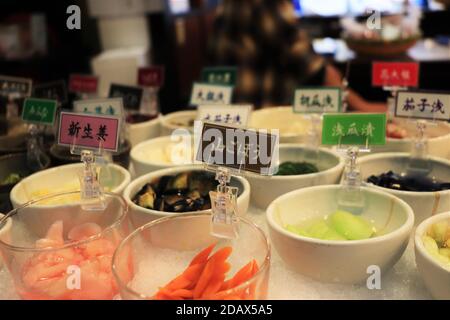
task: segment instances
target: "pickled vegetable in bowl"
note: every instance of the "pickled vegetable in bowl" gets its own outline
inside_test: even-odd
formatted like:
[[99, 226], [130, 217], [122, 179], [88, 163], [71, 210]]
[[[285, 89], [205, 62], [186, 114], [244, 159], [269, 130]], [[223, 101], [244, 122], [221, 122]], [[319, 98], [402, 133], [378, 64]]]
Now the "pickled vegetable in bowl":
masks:
[[296, 175], [307, 174], [319, 172], [319, 170], [316, 165], [313, 164], [308, 162], [297, 162], [287, 161], [280, 164], [277, 171], [275, 175], [283, 176]]
[[446, 182], [440, 181], [433, 176], [423, 176], [403, 174], [397, 174], [392, 171], [388, 171], [379, 175], [373, 175], [368, 177], [367, 181], [377, 186], [401, 191], [424, 192], [430, 192], [441, 191], [450, 189], [450, 182]]
[[425, 235], [422, 236], [423, 243], [426, 250], [437, 262], [450, 271], [450, 220], [448, 221], [444, 220], [436, 223], [430, 226]]

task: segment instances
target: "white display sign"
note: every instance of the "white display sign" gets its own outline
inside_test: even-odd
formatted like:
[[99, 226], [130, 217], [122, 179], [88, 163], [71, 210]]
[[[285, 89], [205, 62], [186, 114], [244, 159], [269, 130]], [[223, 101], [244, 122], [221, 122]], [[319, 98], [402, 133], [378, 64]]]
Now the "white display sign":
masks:
[[122, 98], [108, 98], [106, 99], [98, 99], [80, 100], [74, 101], [74, 109], [73, 107], [74, 112], [79, 113], [95, 114], [100, 115], [117, 116], [121, 117], [123, 114], [123, 102]]
[[233, 86], [221, 85], [210, 84], [200, 83], [194, 83], [191, 94], [190, 105], [230, 105], [232, 98]]
[[413, 91], [399, 91], [397, 95], [395, 107], [395, 116], [399, 117], [420, 119], [439, 120], [448, 121], [450, 118], [450, 93], [417, 92]]
[[341, 89], [337, 87], [303, 87], [296, 90], [294, 95], [293, 110], [296, 113], [337, 113], [341, 111]]
[[251, 105], [199, 105], [197, 111], [197, 120], [214, 123], [235, 126], [246, 126], [249, 118], [252, 107]]

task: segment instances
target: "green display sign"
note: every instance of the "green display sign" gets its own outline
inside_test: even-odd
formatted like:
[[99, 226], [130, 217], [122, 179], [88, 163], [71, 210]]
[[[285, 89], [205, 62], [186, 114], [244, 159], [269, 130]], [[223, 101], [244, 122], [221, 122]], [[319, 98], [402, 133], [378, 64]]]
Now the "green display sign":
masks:
[[42, 99], [32, 98], [27, 98], [24, 102], [22, 114], [22, 120], [26, 122], [47, 125], [53, 125], [55, 121], [56, 112], [57, 108], [57, 100]]
[[327, 145], [367, 145], [384, 145], [386, 141], [386, 114], [380, 114], [325, 114], [323, 117], [322, 144]]
[[237, 67], [205, 67], [202, 71], [201, 77], [201, 81], [206, 83], [215, 84], [230, 85], [234, 86], [236, 84], [237, 76]]

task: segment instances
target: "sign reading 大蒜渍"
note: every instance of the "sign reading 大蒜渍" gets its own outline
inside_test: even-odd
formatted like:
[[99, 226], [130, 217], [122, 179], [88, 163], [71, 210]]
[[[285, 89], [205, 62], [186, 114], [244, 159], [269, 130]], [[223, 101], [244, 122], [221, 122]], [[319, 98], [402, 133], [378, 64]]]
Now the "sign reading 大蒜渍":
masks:
[[265, 130], [251, 130], [240, 128], [226, 126], [210, 123], [203, 123], [200, 139], [196, 156], [196, 160], [214, 166], [218, 166], [227, 167], [239, 171], [243, 170], [264, 175], [273, 175], [277, 163], [278, 149], [278, 141], [279, 139], [277, 134], [269, 133]]
[[57, 108], [57, 101], [48, 99], [27, 98], [24, 101], [22, 112], [22, 121], [26, 122], [45, 125], [54, 125], [55, 119]]
[[203, 104], [216, 105], [226, 105], [231, 103], [232, 97], [233, 87], [226, 85], [219, 85], [203, 83], [194, 83], [191, 94], [190, 104], [198, 106]]
[[74, 101], [74, 105], [73, 109], [75, 112], [91, 114], [104, 115], [115, 116], [119, 116], [119, 117], [123, 115], [123, 102], [122, 98], [108, 98], [106, 99], [98, 99], [80, 100]]
[[13, 77], [0, 75], [0, 95], [18, 94], [22, 96], [30, 96], [32, 88], [32, 80], [27, 78]]
[[381, 145], [385, 144], [386, 138], [386, 114], [382, 113], [378, 114], [364, 114], [325, 114], [323, 117], [322, 144], [327, 145]]
[[123, 105], [125, 109], [139, 111], [141, 103], [143, 94], [143, 88], [135, 86], [122, 85], [118, 84], [111, 84], [109, 92], [109, 97], [112, 98], [121, 97], [123, 100]]
[[372, 86], [377, 87], [389, 86], [394, 87], [417, 87], [419, 80], [419, 63], [413, 62], [374, 62], [372, 65]]
[[341, 111], [341, 89], [337, 87], [303, 87], [295, 90], [293, 107], [293, 111], [297, 113], [336, 113]]
[[139, 68], [138, 73], [138, 83], [140, 86], [149, 87], [156, 87], [158, 88], [163, 86], [164, 82], [165, 70], [163, 66], [148, 66], [150, 67], [145, 67]]
[[83, 114], [68, 112], [61, 112], [59, 121], [58, 144], [65, 146], [73, 146], [90, 149], [97, 149], [101, 146], [104, 150], [116, 152], [118, 148], [120, 123], [120, 118], [115, 116], [109, 116], [89, 114]]
[[215, 84], [228, 85], [234, 86], [236, 84], [237, 76], [237, 67], [217, 66], [219, 67], [207, 67], [203, 68], [201, 75], [201, 81], [205, 83]]
[[219, 124], [235, 126], [246, 126], [248, 121], [251, 110], [251, 105], [200, 105], [197, 109], [197, 120], [209, 122], [213, 122]]
[[66, 85], [64, 80], [57, 81], [44, 83], [34, 86], [33, 91], [33, 97], [44, 99], [49, 99], [56, 100], [62, 104], [64, 104], [67, 102], [68, 98]]
[[401, 91], [397, 93], [395, 108], [395, 116], [399, 117], [420, 119], [439, 120], [448, 121], [450, 118], [450, 93], [417, 92], [411, 91]]

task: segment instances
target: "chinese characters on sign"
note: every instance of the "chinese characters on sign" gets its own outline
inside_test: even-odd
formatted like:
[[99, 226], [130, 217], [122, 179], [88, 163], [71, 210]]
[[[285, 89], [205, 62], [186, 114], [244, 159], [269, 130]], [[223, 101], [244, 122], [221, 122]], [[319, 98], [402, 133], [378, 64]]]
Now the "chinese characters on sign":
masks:
[[163, 66], [149, 66], [151, 67], [147, 67], [139, 68], [138, 73], [138, 83], [140, 86], [151, 87], [162, 87], [164, 83], [165, 70]]
[[406, 91], [400, 91], [397, 95], [395, 107], [395, 116], [399, 117], [423, 119], [438, 120], [448, 121], [450, 118], [450, 93], [433, 93]]
[[236, 82], [237, 76], [237, 67], [207, 67], [202, 70], [201, 78], [202, 82], [207, 83], [214, 84], [229, 85], [234, 86]]
[[66, 112], [61, 112], [58, 136], [58, 144], [66, 146], [71, 146], [72, 144], [76, 146], [85, 148], [96, 149], [101, 145], [104, 150], [113, 151], [117, 151], [119, 134], [120, 118], [111, 116], [89, 115]]
[[121, 97], [123, 100], [123, 105], [125, 109], [139, 111], [143, 94], [143, 88], [134, 86], [123, 85], [115, 84], [111, 84], [109, 92], [109, 98]]
[[7, 95], [15, 93], [21, 96], [30, 96], [32, 88], [32, 79], [14, 77], [4, 76], [0, 75], [0, 95]]
[[381, 145], [385, 144], [386, 126], [386, 114], [325, 114], [323, 120], [322, 144], [327, 145]]
[[391, 86], [404, 87], [417, 87], [419, 79], [419, 64], [415, 62], [374, 62], [372, 65], [372, 85], [375, 87]]
[[222, 105], [227, 105], [231, 103], [233, 87], [232, 86], [216, 85], [200, 83], [194, 83], [191, 95], [190, 105], [200, 105], [204, 104], [215, 105], [219, 104]]
[[56, 100], [62, 104], [66, 103], [68, 99], [66, 85], [64, 80], [60, 80], [53, 82], [45, 83], [34, 86], [33, 91], [33, 97], [45, 99], [49, 99]]
[[71, 74], [69, 80], [69, 90], [70, 92], [81, 93], [95, 93], [97, 92], [98, 84], [98, 77], [91, 75], [85, 75]]
[[251, 105], [225, 105], [221, 106], [217, 105], [199, 105], [197, 111], [197, 120], [208, 122], [213, 122], [218, 124], [222, 124], [234, 126], [246, 126], [251, 110]]
[[100, 99], [82, 100], [74, 101], [74, 111], [80, 113], [94, 114], [101, 115], [118, 116], [122, 116], [123, 112], [123, 105], [122, 98], [110, 98], [108, 99]]
[[327, 87], [319, 88], [308, 88], [300, 88], [295, 91], [293, 109], [294, 112], [299, 113], [335, 113], [340, 112], [341, 108], [341, 92], [340, 88]]
[[57, 108], [57, 100], [40, 99], [32, 98], [27, 98], [24, 102], [22, 113], [22, 120], [26, 122], [47, 125], [53, 125], [55, 121], [56, 112]]

